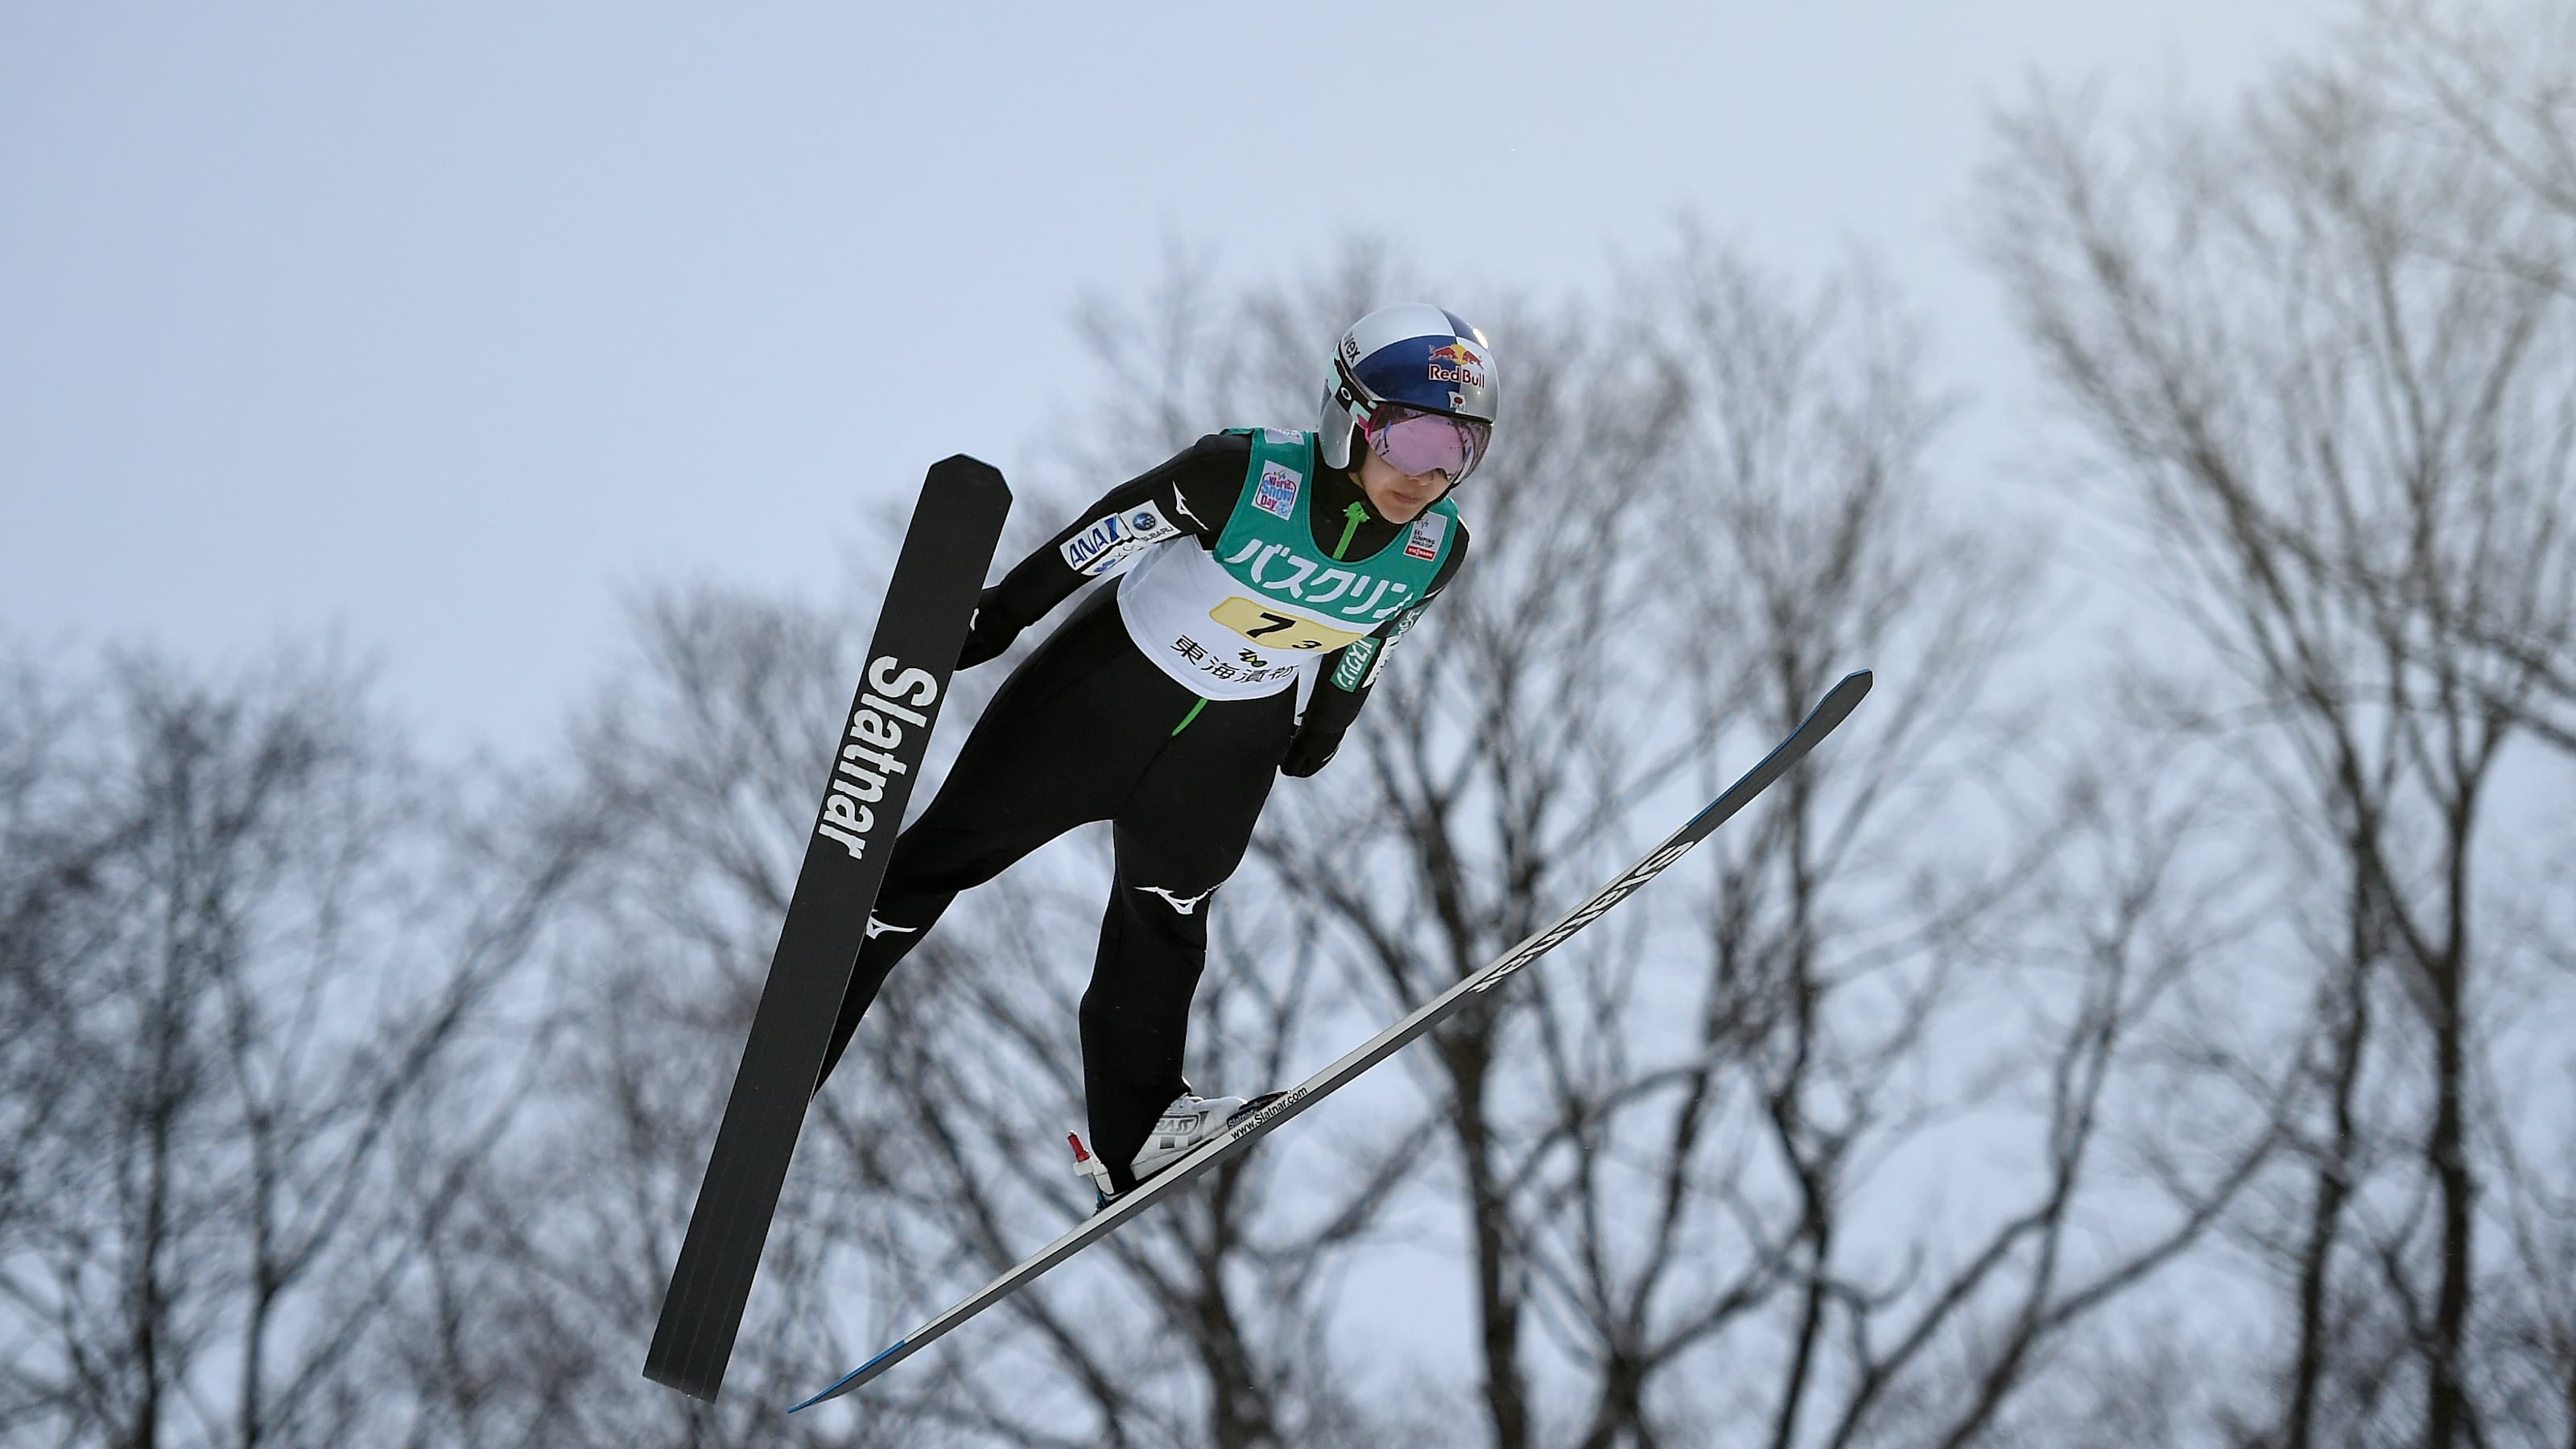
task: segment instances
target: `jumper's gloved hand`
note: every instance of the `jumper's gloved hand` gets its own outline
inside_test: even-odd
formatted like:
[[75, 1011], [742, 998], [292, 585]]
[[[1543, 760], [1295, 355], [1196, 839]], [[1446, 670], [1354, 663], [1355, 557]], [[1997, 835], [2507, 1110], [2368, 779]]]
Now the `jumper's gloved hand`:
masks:
[[1310, 777], [1322, 769], [1337, 752], [1341, 739], [1339, 732], [1327, 735], [1300, 729], [1293, 737], [1280, 767], [1283, 774], [1295, 777]]
[[961, 671], [997, 657], [1009, 648], [1026, 625], [1006, 617], [997, 606], [998, 585], [982, 591], [956, 666]]

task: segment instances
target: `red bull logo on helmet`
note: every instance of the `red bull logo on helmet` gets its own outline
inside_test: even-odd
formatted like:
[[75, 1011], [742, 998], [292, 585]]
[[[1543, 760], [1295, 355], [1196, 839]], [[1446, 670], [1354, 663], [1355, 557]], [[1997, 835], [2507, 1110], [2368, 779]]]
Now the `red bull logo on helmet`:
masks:
[[1453, 342], [1428, 350], [1428, 375], [1430, 380], [1481, 388], [1485, 386], [1484, 359], [1464, 343]]

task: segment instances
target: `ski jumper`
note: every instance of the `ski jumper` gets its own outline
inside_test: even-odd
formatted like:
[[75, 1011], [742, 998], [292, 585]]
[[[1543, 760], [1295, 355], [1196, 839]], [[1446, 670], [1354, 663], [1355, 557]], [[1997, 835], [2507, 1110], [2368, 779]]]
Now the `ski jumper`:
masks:
[[[1467, 550], [1466, 530], [1446, 497], [1402, 525], [1378, 517], [1350, 475], [1320, 467], [1312, 433], [1240, 430], [1212, 435], [1111, 493], [984, 593], [961, 667], [988, 658], [1089, 580], [1115, 574], [1011, 674], [972, 729], [935, 800], [897, 839], [823, 1069], [828, 1077], [892, 968], [922, 939], [958, 892], [989, 880], [1040, 845], [1086, 822], [1113, 821], [1114, 879], [1079, 1016], [1091, 1142], [1121, 1191], [1133, 1186], [1130, 1165], [1164, 1107], [1180, 1094], [1189, 1008], [1204, 963], [1212, 896], [1242, 861], [1276, 771], [1309, 776], [1331, 757], [1397, 642], [1454, 574]], [[1312, 677], [1312, 699], [1298, 716], [1299, 683]]]

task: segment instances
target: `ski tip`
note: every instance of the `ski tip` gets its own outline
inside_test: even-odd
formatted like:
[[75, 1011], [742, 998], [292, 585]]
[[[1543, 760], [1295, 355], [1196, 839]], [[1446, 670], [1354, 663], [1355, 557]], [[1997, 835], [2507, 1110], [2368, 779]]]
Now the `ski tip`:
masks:
[[828, 1389], [789, 1407], [785, 1412], [792, 1414], [826, 1401], [834, 1396], [834, 1389]]
[[840, 1396], [859, 1383], [877, 1366], [904, 1349], [908, 1340], [900, 1339], [826, 1389], [790, 1407], [787, 1412], [791, 1414]]
[[992, 465], [970, 455], [959, 453], [936, 462], [929, 469], [928, 482], [947, 487], [987, 487], [1000, 490], [1007, 497], [1008, 489], [1000, 471]]
[[1829, 726], [1847, 716], [1869, 692], [1874, 682], [1874, 671], [1864, 668], [1849, 672], [1831, 688], [1813, 711], [1815, 718]]

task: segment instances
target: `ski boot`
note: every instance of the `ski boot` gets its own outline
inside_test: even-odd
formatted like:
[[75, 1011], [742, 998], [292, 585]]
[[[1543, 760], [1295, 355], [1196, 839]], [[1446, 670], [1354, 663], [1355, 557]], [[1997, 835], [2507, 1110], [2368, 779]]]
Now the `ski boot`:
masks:
[[[1167, 1107], [1132, 1163], [1132, 1175], [1140, 1185], [1240, 1119], [1276, 1099], [1281, 1093], [1266, 1094], [1248, 1100], [1238, 1097], [1200, 1098], [1184, 1087], [1184, 1092]], [[1069, 1133], [1077, 1175], [1093, 1184], [1097, 1196], [1095, 1212], [1108, 1206], [1114, 1197], [1108, 1166], [1088, 1150], [1077, 1133]]]

